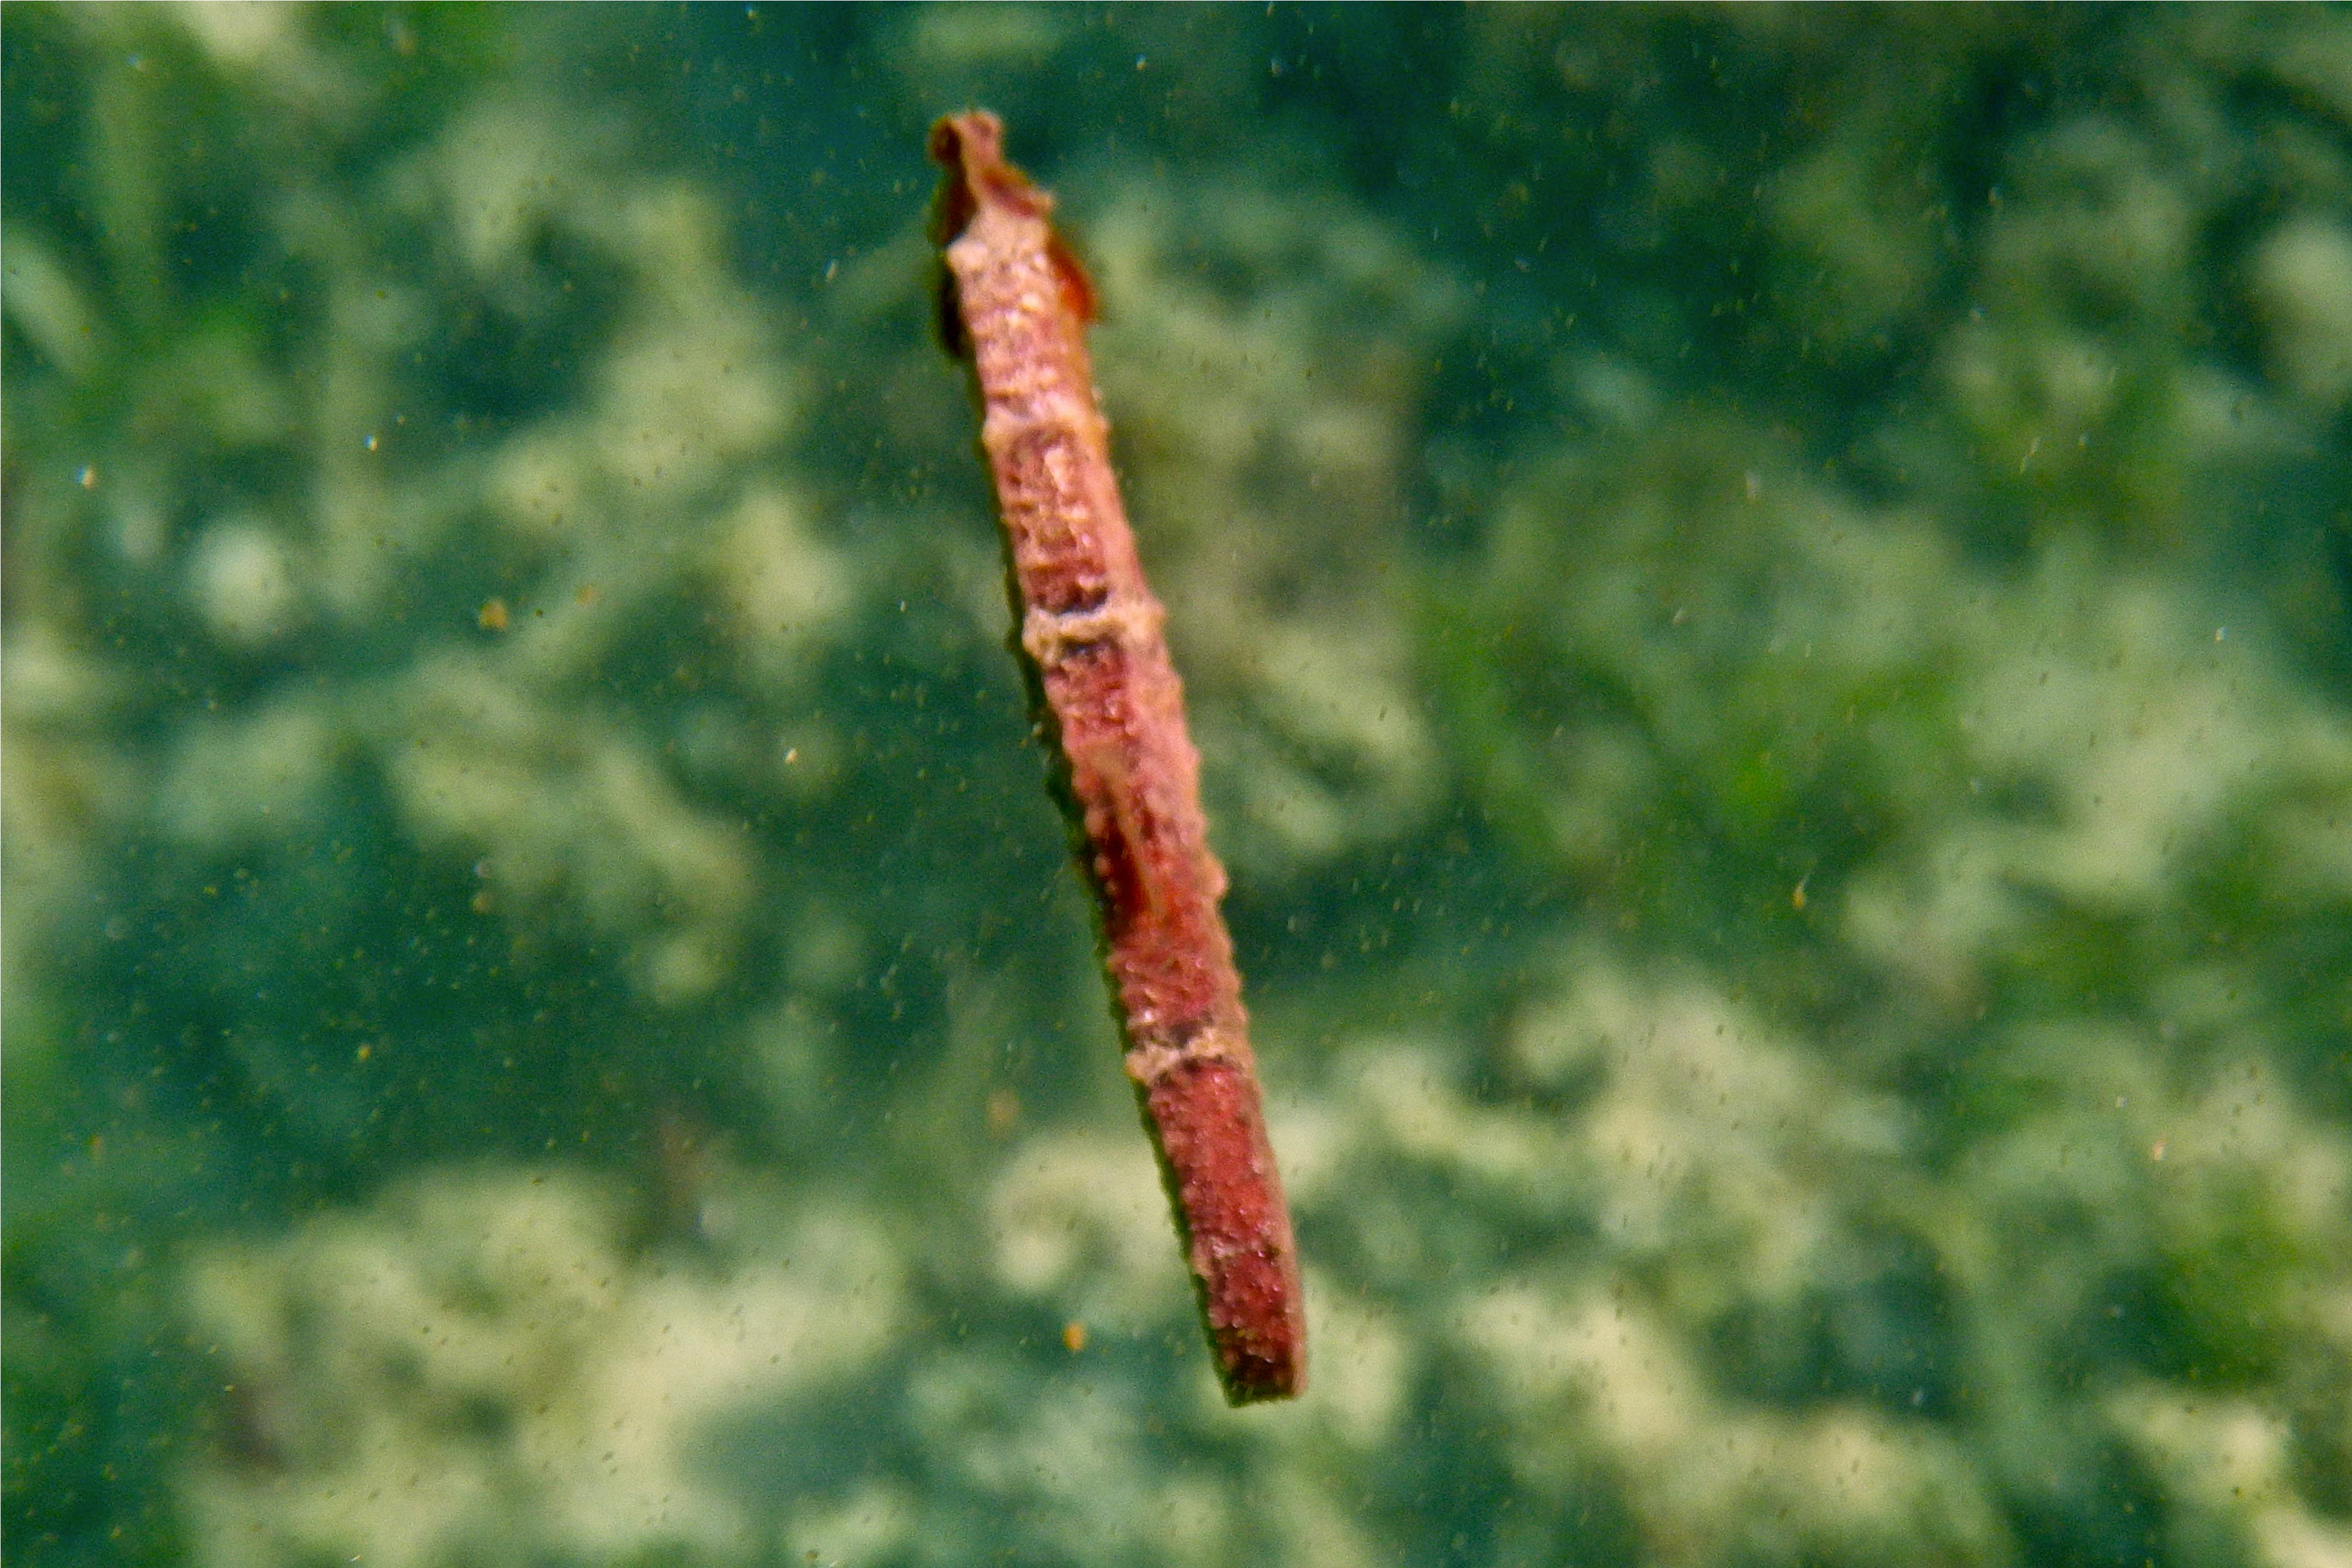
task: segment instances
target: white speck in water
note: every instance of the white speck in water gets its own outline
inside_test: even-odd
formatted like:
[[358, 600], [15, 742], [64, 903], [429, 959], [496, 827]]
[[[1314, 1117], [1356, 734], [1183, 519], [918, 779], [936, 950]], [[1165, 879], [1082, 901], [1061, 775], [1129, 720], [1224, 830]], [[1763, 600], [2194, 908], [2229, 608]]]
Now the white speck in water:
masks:
[[364, 437], [362, 443], [364, 449], [370, 452], [377, 451], [379, 443], [377, 434], [371, 432]]

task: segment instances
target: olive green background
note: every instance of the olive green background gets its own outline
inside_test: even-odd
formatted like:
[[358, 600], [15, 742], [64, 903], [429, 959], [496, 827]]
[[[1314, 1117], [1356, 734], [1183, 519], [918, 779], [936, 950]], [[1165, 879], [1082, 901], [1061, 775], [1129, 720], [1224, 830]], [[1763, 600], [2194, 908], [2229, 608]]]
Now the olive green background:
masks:
[[[27, 1563], [383, 1564], [2343, 1564], [2352, 1542], [2352, 17], [2326, 8], [110, 8], [10, 5], [0, 20], [5, 126], [5, 1516], [9, 1554]], [[1005, 117], [1013, 156], [1049, 187], [1105, 303], [1094, 350], [1129, 503], [1183, 675], [1311, 1299], [1313, 1387], [1296, 1405], [1230, 1412], [1217, 1399], [1022, 693], [968, 385], [937, 344], [926, 126], [974, 102]]]

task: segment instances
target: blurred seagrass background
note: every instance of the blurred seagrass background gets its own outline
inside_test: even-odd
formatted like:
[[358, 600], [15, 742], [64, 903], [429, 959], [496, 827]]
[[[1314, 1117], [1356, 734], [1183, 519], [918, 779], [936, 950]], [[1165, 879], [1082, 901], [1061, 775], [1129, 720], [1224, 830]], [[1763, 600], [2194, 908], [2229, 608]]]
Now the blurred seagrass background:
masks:
[[[2352, 1562], [2352, 14], [2329, 8], [1348, 9], [59, 7], [0, 15], [5, 172], [5, 1532], [16, 1562], [431, 1568], [646, 1564], [2138, 1564], [2332, 1568]], [[1314, 1388], [1297, 1406], [1234, 1414], [1218, 1403], [1024, 702], [967, 384], [935, 342], [925, 127], [971, 102], [1005, 115], [1013, 155], [1052, 189], [1106, 301], [1095, 352], [1139, 535], [1171, 617], [1313, 1300]]]

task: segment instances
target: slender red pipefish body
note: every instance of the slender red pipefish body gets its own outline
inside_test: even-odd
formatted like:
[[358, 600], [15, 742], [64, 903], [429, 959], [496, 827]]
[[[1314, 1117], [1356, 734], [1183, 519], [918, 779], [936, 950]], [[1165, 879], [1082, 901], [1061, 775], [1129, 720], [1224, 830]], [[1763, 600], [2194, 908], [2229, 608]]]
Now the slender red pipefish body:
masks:
[[951, 292], [944, 324], [974, 365], [982, 413], [982, 435], [1011, 562], [1020, 637], [1062, 755], [1077, 858], [1092, 882], [1102, 915], [1106, 962], [1133, 1079], [1172, 1200], [1225, 1396], [1235, 1405], [1297, 1395], [1305, 1384], [1305, 1321], [1295, 1242], [1265, 1125], [1230, 937], [1220, 909], [1226, 876], [1209, 847], [1180, 682], [1160, 630], [1165, 612], [1146, 582], [1116, 482], [1084, 334], [1095, 310], [1091, 282], [1050, 225], [1052, 198], [1004, 161], [998, 118], [978, 110], [939, 121], [929, 151], [949, 171], [937, 209]]

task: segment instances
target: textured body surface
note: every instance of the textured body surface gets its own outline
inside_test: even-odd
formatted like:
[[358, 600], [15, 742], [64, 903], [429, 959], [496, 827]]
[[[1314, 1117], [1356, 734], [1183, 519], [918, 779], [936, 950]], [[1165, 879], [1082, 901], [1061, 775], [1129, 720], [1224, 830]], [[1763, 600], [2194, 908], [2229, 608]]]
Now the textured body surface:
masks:
[[932, 153], [951, 171], [943, 215], [959, 319], [976, 366], [983, 406], [982, 439], [998, 496], [1019, 602], [1022, 646], [1034, 663], [1065, 755], [1087, 868], [1098, 895], [1130, 1075], [1138, 1084], [1184, 1232], [1225, 1392], [1236, 1403], [1296, 1394], [1304, 1384], [1304, 1325], [1293, 1236], [1265, 1127], [1229, 935], [1218, 906], [1226, 880], [1208, 846], [1180, 683], [1160, 630], [1164, 612], [1145, 581], [1116, 483], [1083, 337], [1091, 289], [1049, 227], [1050, 199], [1003, 162], [997, 120], [976, 111], [942, 121], [932, 133]]

